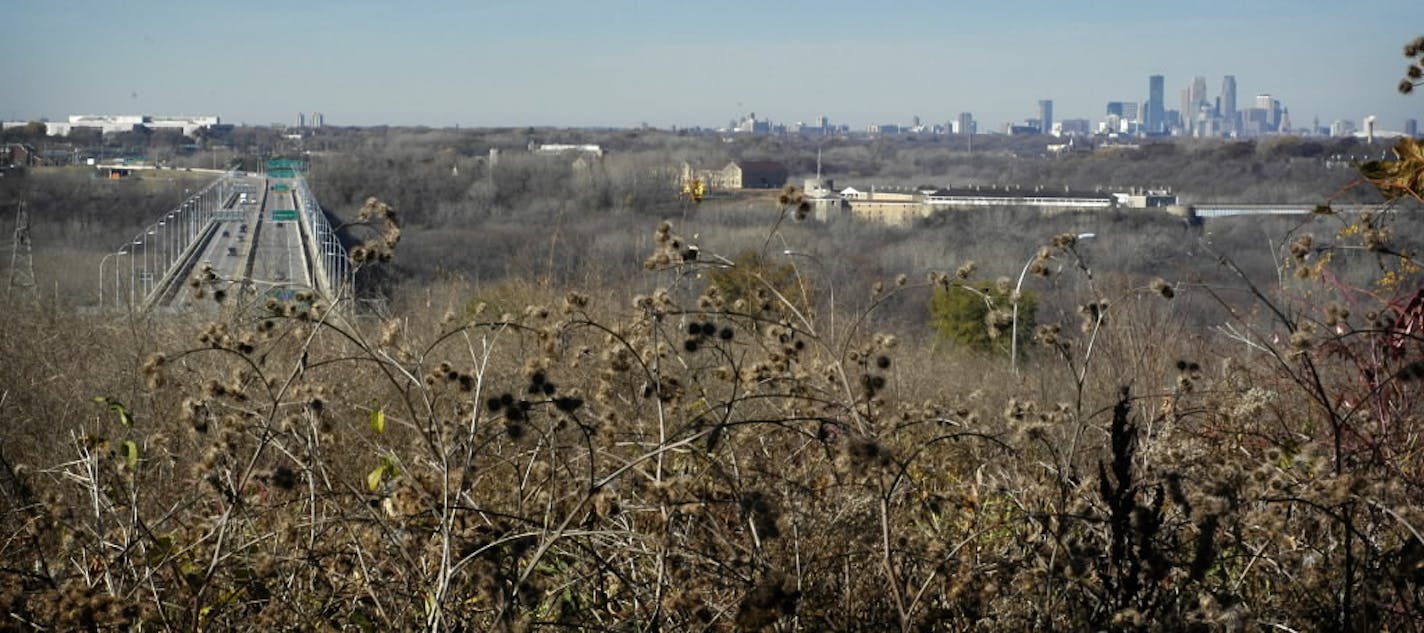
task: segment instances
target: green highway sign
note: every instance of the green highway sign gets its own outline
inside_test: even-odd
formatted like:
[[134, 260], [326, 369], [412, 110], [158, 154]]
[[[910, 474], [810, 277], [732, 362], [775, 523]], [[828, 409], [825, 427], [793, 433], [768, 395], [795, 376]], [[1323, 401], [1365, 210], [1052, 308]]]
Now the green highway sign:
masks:
[[304, 160], [290, 159], [271, 159], [266, 162], [266, 165], [269, 170], [279, 169], [300, 170], [305, 170], [306, 164]]
[[273, 222], [292, 221], [298, 221], [298, 212], [292, 208], [287, 210], [271, 210], [271, 218]]

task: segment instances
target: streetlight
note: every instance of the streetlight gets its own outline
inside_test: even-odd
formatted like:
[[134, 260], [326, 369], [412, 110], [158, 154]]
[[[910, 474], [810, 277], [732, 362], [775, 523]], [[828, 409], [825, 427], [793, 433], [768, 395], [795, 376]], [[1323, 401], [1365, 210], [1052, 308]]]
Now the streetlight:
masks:
[[[829, 330], [828, 335], [833, 342], [834, 340], [836, 328], [835, 327], [836, 306], [834, 293], [835, 283], [828, 283], [829, 298]], [[819, 257], [813, 254], [789, 249], [784, 249], [781, 254], [790, 257], [803, 257], [812, 261], [825, 273], [825, 264]], [[809, 308], [810, 300], [810, 296], [803, 297], [807, 300]], [[803, 295], [805, 289], [804, 284], [802, 285]]]
[[170, 257], [170, 238], [169, 229], [166, 219], [158, 221], [156, 230], [162, 233], [159, 239], [158, 257], [155, 266], [155, 271], [166, 271]]
[[170, 259], [174, 259], [181, 245], [182, 232], [179, 229], [180, 225], [177, 217], [178, 213], [177, 209], [166, 214], [166, 220], [169, 224], [168, 228], [170, 241], [172, 245], [171, 248]]
[[[114, 271], [115, 281], [113, 294], [116, 308], [121, 307], [121, 288], [119, 270], [119, 264], [116, 260]], [[117, 256], [127, 256], [132, 254], [130, 250], [121, 249], [117, 252], [113, 254]], [[133, 261], [131, 256], [130, 261]]]
[[[131, 267], [130, 274], [130, 309], [132, 309], [135, 300], [137, 255], [134, 255], [134, 250], [143, 243], [139, 238], [142, 234], [138, 235], [131, 242], [129, 250]], [[116, 267], [116, 280], [117, 278], [117, 265]]]
[[191, 230], [191, 225], [192, 215], [186, 206], [181, 206], [178, 212], [180, 220], [180, 231], [179, 238], [182, 244], [182, 251], [186, 252], [193, 243], [194, 239]]
[[[121, 250], [108, 253], [101, 259], [98, 270], [98, 305], [102, 310], [104, 303], [103, 296], [104, 274], [104, 267], [108, 259], [116, 255], [122, 255], [126, 252]], [[117, 277], [117, 261], [115, 271]]]
[[[144, 262], [144, 291], [143, 298], [146, 300], [151, 289], [153, 270], [157, 265], [159, 253], [155, 252], [151, 259], [149, 253], [153, 248], [147, 237], [144, 237], [144, 249], [145, 253]], [[145, 235], [153, 236], [155, 241], [157, 241], [157, 225], [150, 225]]]
[[175, 209], [166, 215], [169, 250], [169, 267], [176, 263], [178, 255], [183, 244], [179, 221], [177, 217], [178, 211]]
[[[1012, 312], [1011, 345], [1011, 370], [1015, 377], [1019, 375], [1017, 367], [1017, 340], [1018, 316], [1021, 287], [1027, 271], [1038, 258], [1036, 254], [1027, 260], [1018, 277], [1011, 299], [1013, 305]], [[1076, 234], [1076, 242], [1096, 237], [1095, 232]]]

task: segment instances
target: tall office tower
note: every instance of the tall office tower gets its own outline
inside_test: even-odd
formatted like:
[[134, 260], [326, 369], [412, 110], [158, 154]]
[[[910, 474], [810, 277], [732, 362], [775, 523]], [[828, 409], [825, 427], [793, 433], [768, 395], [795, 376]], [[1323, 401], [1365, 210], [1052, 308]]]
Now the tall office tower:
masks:
[[1205, 77], [1199, 76], [1195, 77], [1191, 86], [1190, 93], [1192, 104], [1194, 110], [1200, 108], [1202, 104], [1207, 103], [1207, 93]]
[[1194, 116], [1195, 109], [1193, 106], [1191, 96], [1191, 87], [1189, 86], [1182, 89], [1180, 93], [1180, 105], [1178, 110], [1181, 118], [1181, 125], [1185, 133], [1190, 133]]
[[1144, 121], [1146, 132], [1150, 134], [1157, 134], [1164, 131], [1165, 123], [1164, 80], [1163, 75], [1150, 75], [1149, 80], [1149, 99], [1147, 103]]
[[958, 115], [956, 130], [957, 133], [966, 135], [975, 133], [975, 123], [971, 113], [967, 112], [963, 112]]
[[317, 112], [312, 114], [312, 127], [316, 128], [320, 128], [324, 126], [324, 116], [321, 112]]
[[1403, 133], [1406, 137], [1413, 138], [1418, 136], [1418, 127], [1417, 120], [1412, 118], [1404, 120]]
[[297, 128], [306, 128], [306, 117], [304, 113], [299, 112], [297, 120]]
[[1221, 94], [1220, 116], [1229, 122], [1235, 119], [1237, 106], [1236, 101], [1236, 79], [1234, 75], [1225, 75], [1223, 79]]
[[1267, 131], [1277, 131], [1280, 121], [1280, 102], [1274, 99], [1268, 94], [1261, 94], [1256, 97], [1256, 108], [1264, 111], [1266, 119], [1265, 126]]
[[1045, 134], [1051, 133], [1053, 124], [1053, 104], [1052, 100], [1038, 100], [1039, 123], [1040, 131]]
[[1183, 90], [1183, 103], [1181, 113], [1183, 120], [1183, 125], [1189, 132], [1198, 133], [1200, 114], [1203, 108], [1210, 108], [1210, 104], [1207, 99], [1206, 84], [1205, 77], [1197, 76], [1189, 86]]

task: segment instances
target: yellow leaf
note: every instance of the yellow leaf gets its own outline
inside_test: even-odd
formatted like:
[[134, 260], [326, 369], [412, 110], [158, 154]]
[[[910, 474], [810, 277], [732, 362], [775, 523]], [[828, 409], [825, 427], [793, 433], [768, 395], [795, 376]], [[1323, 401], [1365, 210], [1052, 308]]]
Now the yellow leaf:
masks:
[[91, 399], [97, 403], [107, 405], [109, 409], [118, 415], [120, 423], [127, 428], [133, 426], [133, 418], [127, 407], [117, 400], [112, 400], [103, 396], [96, 396]]
[[378, 434], [383, 434], [385, 429], [385, 417], [382, 409], [377, 409], [371, 413], [369, 422], [372, 429]]
[[139, 458], [139, 450], [135, 442], [131, 441], [124, 441], [121, 445], [122, 452], [127, 466], [131, 469], [137, 466]]
[[386, 468], [386, 464], [383, 463], [370, 472], [367, 477], [366, 480], [368, 490], [374, 492], [380, 487]]
[[389, 477], [400, 477], [401, 471], [398, 459], [393, 452], [388, 452], [382, 459], [382, 466]]

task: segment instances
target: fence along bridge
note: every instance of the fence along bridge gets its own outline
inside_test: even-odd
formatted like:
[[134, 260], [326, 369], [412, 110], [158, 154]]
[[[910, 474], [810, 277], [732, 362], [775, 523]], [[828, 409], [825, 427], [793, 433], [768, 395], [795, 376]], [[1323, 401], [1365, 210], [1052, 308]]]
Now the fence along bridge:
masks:
[[186, 285], [195, 274], [210, 268], [215, 278], [212, 290], [220, 290], [232, 297], [253, 299], [265, 296], [287, 299], [301, 291], [311, 291], [334, 307], [352, 298], [354, 280], [349, 259], [302, 175], [302, 161], [268, 160], [264, 173], [227, 172], [152, 223], [100, 261], [100, 308], [111, 306], [117, 309], [179, 311], [196, 309], [204, 300], [195, 298]]

